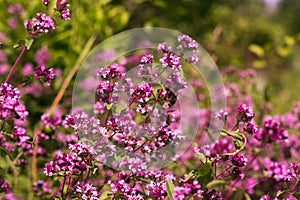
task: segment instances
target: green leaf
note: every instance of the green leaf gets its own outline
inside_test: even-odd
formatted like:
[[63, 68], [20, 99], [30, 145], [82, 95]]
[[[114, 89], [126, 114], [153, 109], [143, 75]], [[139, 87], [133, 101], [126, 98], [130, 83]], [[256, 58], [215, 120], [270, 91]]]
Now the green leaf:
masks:
[[172, 198], [173, 200], [172, 195], [174, 191], [174, 187], [175, 187], [173, 183], [172, 182], [172, 181], [167, 180], [166, 183], [166, 188], [169, 199], [172, 200]]
[[62, 200], [62, 197], [54, 197], [51, 199], [56, 200]]
[[300, 200], [300, 193], [295, 193], [291, 194], [295, 197], [296, 197], [297, 200]]
[[227, 132], [226, 130], [226, 134], [230, 136], [231, 136], [236, 139], [243, 140], [244, 139], [243, 136], [240, 136], [242, 135], [236, 132]]
[[13, 158], [10, 152], [5, 148], [1, 146], [0, 147], [0, 152], [4, 155], [10, 156], [9, 157], [12, 161], [13, 159]]
[[112, 108], [113, 104], [111, 103], [112, 104], [107, 104], [106, 106], [107, 110], [110, 110]]
[[189, 172], [189, 173], [183, 182], [186, 182], [187, 181], [195, 175], [196, 170], [193, 170]]
[[205, 164], [200, 167], [201, 168], [197, 171], [197, 175], [196, 178], [200, 184], [204, 186], [208, 183], [213, 180], [213, 171], [210, 165], [209, 164]]
[[116, 113], [119, 114], [127, 108], [127, 107], [121, 104], [119, 104], [114, 107]]
[[202, 153], [197, 152], [196, 154], [199, 160], [203, 162], [204, 164], [207, 160], [204, 154]]
[[19, 41], [15, 44], [14, 44], [13, 48], [18, 48], [24, 45], [25, 45], [25, 40], [21, 40]]
[[31, 47], [34, 41], [34, 39], [25, 39], [25, 46], [28, 51]]
[[244, 194], [245, 198], [245, 200], [251, 200], [251, 198], [248, 193], [245, 192]]
[[100, 200], [105, 200], [110, 199], [110, 197], [113, 193], [109, 191], [106, 191], [102, 193], [99, 199]]
[[226, 183], [226, 181], [224, 180], [214, 180], [210, 182], [205, 186], [208, 187], [212, 187], [218, 185], [225, 185]]

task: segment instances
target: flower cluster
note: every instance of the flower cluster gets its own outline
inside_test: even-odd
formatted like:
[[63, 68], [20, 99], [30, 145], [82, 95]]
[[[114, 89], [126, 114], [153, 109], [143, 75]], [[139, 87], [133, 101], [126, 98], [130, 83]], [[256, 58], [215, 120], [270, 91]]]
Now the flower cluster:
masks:
[[264, 120], [264, 128], [262, 129], [256, 134], [253, 136], [259, 140], [265, 141], [270, 143], [271, 142], [275, 142], [279, 140], [284, 140], [288, 139], [288, 132], [284, 129], [282, 128], [280, 123], [272, 118], [266, 117]]
[[40, 196], [43, 195], [51, 193], [52, 189], [49, 187], [47, 182], [43, 180], [39, 180], [33, 183], [33, 192], [35, 192], [35, 194]]
[[61, 124], [62, 122], [61, 114], [59, 110], [56, 110], [51, 117], [48, 113], [46, 113], [41, 116], [41, 120], [43, 124], [47, 127], [52, 128], [50, 129], [55, 130], [57, 126]]
[[28, 143], [30, 138], [30, 137], [26, 135], [26, 130], [24, 128], [20, 127], [15, 127], [12, 133], [14, 137], [16, 140], [16, 145], [23, 147], [25, 149], [29, 149], [31, 148], [31, 144]]
[[55, 73], [53, 68], [49, 67], [46, 67], [45, 65], [42, 65], [38, 66], [38, 67], [34, 69], [34, 76], [40, 80], [41, 81], [49, 85], [51, 84], [55, 77]]
[[244, 122], [249, 122], [253, 119], [254, 115], [253, 109], [251, 107], [247, 107], [245, 104], [241, 104], [238, 110], [238, 114], [237, 119]]
[[80, 199], [87, 200], [98, 200], [99, 198], [99, 194], [96, 187], [95, 187], [91, 184], [87, 183], [84, 183], [78, 182], [75, 191], [75, 195], [76, 195], [82, 198]]
[[277, 181], [291, 181], [291, 179], [296, 175], [294, 174], [293, 174], [290, 167], [286, 164], [282, 162], [274, 162], [267, 159], [266, 162], [266, 168], [268, 175], [268, 176], [273, 178]]
[[55, 30], [55, 24], [51, 17], [46, 15], [45, 13], [37, 13], [36, 17], [32, 18], [32, 20], [25, 20], [24, 23], [25, 28], [26, 32], [33, 36], [37, 36], [42, 33], [44, 33], [46, 34], [54, 30]]
[[20, 92], [18, 89], [7, 83], [2, 83], [0, 86], [0, 117], [3, 119], [8, 120], [14, 117], [16, 117], [22, 120], [23, 120], [27, 117], [28, 113], [29, 112], [25, 110], [25, 106], [20, 102]]
[[197, 182], [199, 181], [194, 181], [190, 184], [191, 183], [185, 183], [181, 186], [175, 186], [174, 191], [175, 189], [175, 191], [172, 196], [173, 196], [173, 199], [183, 200], [190, 196], [194, 196], [199, 197], [197, 198], [203, 197], [202, 194], [201, 185]]
[[59, 173], [60, 172], [65, 174], [69, 173], [73, 173], [77, 171], [81, 171], [86, 169], [87, 167], [85, 163], [82, 159], [83, 158], [79, 157], [72, 153], [65, 153], [57, 152], [57, 153], [55, 157], [55, 161], [51, 161], [45, 165], [44, 172], [46, 176], [52, 176]]
[[161, 64], [165, 67], [171, 67], [172, 69], [176, 69], [181, 67], [180, 58], [180, 57], [175, 54], [171, 53], [168, 53], [164, 54], [163, 58], [160, 59]]

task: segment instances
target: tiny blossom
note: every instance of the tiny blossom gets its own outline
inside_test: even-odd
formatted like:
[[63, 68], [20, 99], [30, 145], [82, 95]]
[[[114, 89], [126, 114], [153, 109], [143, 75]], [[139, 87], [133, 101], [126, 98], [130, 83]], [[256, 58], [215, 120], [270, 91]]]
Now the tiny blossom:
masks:
[[87, 167], [83, 160], [79, 157], [72, 153], [64, 153], [58, 152], [56, 155], [55, 160], [53, 161], [51, 161], [45, 165], [44, 172], [46, 176], [52, 176], [57, 173], [60, 172], [73, 172], [85, 170], [87, 169]]
[[220, 140], [216, 140], [216, 141], [211, 151], [211, 154], [214, 155], [221, 155], [225, 153], [229, 153], [233, 151], [234, 147], [231, 141], [231, 138], [227, 137], [225, 138], [224, 138]]
[[66, 9], [62, 10], [60, 15], [61, 19], [65, 20], [66, 21], [71, 19], [70, 16], [70, 10], [69, 9]]
[[140, 63], [141, 65], [152, 64], [153, 60], [153, 55], [149, 54], [150, 55], [146, 55], [141, 58]]
[[57, 0], [55, 9], [58, 9], [56, 10], [61, 11], [67, 7], [70, 6], [68, 2], [66, 1], [68, 0]]
[[55, 24], [51, 17], [43, 13], [37, 13], [37, 16], [30, 21], [31, 20], [25, 20], [24, 23], [25, 28], [27, 33], [31, 34], [29, 35], [37, 36], [42, 33], [48, 34], [47, 33], [52, 31], [55, 30]]
[[252, 108], [251, 107], [247, 107], [245, 104], [241, 104], [239, 107], [238, 111], [238, 115], [237, 119], [242, 121], [245, 122], [250, 122], [254, 117], [254, 113]]
[[19, 19], [15, 16], [11, 17], [8, 19], [8, 24], [9, 28], [13, 30], [17, 28], [19, 20], [17, 20]]
[[94, 105], [94, 113], [97, 114], [103, 114], [105, 111], [106, 107], [106, 103], [98, 102], [97, 101]]
[[168, 46], [166, 42], [162, 42], [164, 43], [159, 43], [157, 49], [158, 52], [172, 51], [172, 47]]
[[57, 109], [56, 113], [55, 111], [51, 117], [48, 113], [46, 113], [41, 116], [41, 120], [44, 125], [52, 129], [53, 130], [55, 130], [57, 126], [61, 124], [62, 122], [60, 110], [59, 112]]
[[160, 61], [164, 67], [171, 67], [172, 69], [176, 69], [180, 67], [181, 67], [180, 58], [180, 57], [175, 54], [169, 53], [165, 53], [167, 54], [164, 54], [163, 58], [160, 59]]
[[290, 165], [291, 167], [294, 171], [295, 175], [299, 178], [300, 178], [300, 163], [291, 163]]
[[265, 164], [266, 162], [266, 167], [267, 173], [269, 177], [273, 177], [275, 180], [280, 181], [291, 181], [292, 177], [296, 176], [295, 175], [291, 170], [289, 166], [285, 163], [283, 162], [275, 162], [271, 161], [268, 159], [266, 159]]
[[240, 153], [236, 153], [238, 154], [235, 154], [231, 156], [230, 155], [230, 159], [233, 165], [234, 164], [236, 166], [241, 167], [245, 166], [247, 164], [248, 160], [244, 155], [245, 154]]
[[180, 49], [197, 49], [199, 45], [197, 42], [190, 37], [186, 35], [181, 35], [177, 37], [178, 41], [179, 43], [180, 41], [180, 46], [179, 44], [177, 48]]
[[48, 47], [43, 47], [41, 48], [36, 51], [34, 59], [37, 64], [40, 65], [45, 65], [47, 61], [48, 62], [51, 58], [51, 56], [47, 48]]
[[205, 188], [202, 193], [203, 199], [206, 200], [222, 200], [223, 198], [221, 196], [221, 192], [217, 190], [213, 189], [211, 190], [207, 190], [209, 189]]
[[125, 74], [122, 71], [122, 69], [120, 65], [116, 64], [113, 64], [111, 65], [104, 69], [105, 68], [101, 68], [98, 70], [97, 77], [98, 79], [107, 80], [115, 79], [119, 79], [123, 77], [124, 77]]
[[142, 83], [136, 86], [132, 94], [131, 93], [130, 101], [130, 105], [135, 102], [139, 102], [144, 103], [142, 102], [147, 102], [149, 101], [151, 96], [152, 96], [152, 91], [155, 89], [148, 83], [142, 82]]
[[49, 0], [42, 0], [44, 5], [47, 6], [49, 5]]
[[7, 12], [10, 14], [16, 14], [21, 16], [22, 14], [23, 16], [24, 10], [21, 4], [17, 3], [18, 4], [9, 5], [7, 9]]
[[192, 196], [196, 194], [196, 195], [199, 199], [201, 196], [202, 191], [200, 190], [201, 186], [198, 182], [199, 181], [193, 181], [193, 183], [192, 184], [188, 183], [185, 183], [181, 186], [175, 186], [174, 190], [176, 191], [172, 194], [173, 198], [174, 199], [179, 200], [183, 200], [187, 199], [188, 196]]
[[35, 194], [36, 195], [50, 194], [52, 191], [50, 187], [48, 187], [47, 182], [43, 180], [39, 180], [33, 183], [33, 191]]
[[9, 184], [2, 178], [0, 178], [0, 192], [5, 192], [9, 190], [10, 190]]
[[23, 147], [25, 149], [30, 149], [31, 147], [31, 146], [28, 142], [30, 141], [27, 141], [31, 138], [30, 137], [26, 135], [26, 130], [24, 128], [20, 127], [18, 127], [16, 126], [13, 131], [12, 133], [17, 142], [15, 143], [19, 146]]
[[55, 73], [53, 68], [47, 67], [45, 65], [42, 65], [38, 66], [38, 67], [34, 69], [34, 76], [39, 79], [40, 79], [40, 81], [47, 83], [49, 85], [51, 84], [55, 77]]
[[264, 128], [260, 129], [260, 131], [253, 136], [256, 138], [256, 139], [265, 141], [270, 143], [271, 142], [275, 142], [279, 140], [284, 140], [288, 139], [288, 133], [285, 129], [281, 128], [281, 126], [280, 122], [273, 119], [269, 117], [266, 117], [264, 120]]
[[20, 103], [19, 98], [20, 100], [20, 91], [16, 88], [15, 88], [11, 85], [7, 83], [3, 83], [0, 87], [0, 116], [5, 119], [9, 119], [15, 116], [15, 115], [22, 120], [23, 120], [27, 117], [28, 113], [29, 112], [25, 110], [25, 106], [24, 105]]
[[199, 57], [197, 55], [197, 50], [193, 50], [193, 51], [192, 55], [189, 55], [187, 59], [187, 61], [193, 64], [197, 64], [195, 63], [199, 62]]
[[279, 199], [275, 197], [276, 198], [272, 198], [268, 195], [264, 195], [258, 200], [279, 200]]
[[254, 135], [258, 133], [259, 129], [254, 123], [250, 122], [248, 123], [247, 123], [245, 128], [243, 129], [246, 131], [250, 134], [253, 134]]
[[215, 117], [221, 119], [219, 120], [226, 121], [227, 120], [228, 112], [227, 112], [222, 109], [220, 111], [215, 113]]
[[92, 184], [86, 183], [84, 183], [78, 182], [76, 187], [75, 192], [76, 196], [78, 196], [82, 198], [80, 199], [87, 200], [98, 200], [100, 195], [99, 194], [96, 187], [95, 188]]

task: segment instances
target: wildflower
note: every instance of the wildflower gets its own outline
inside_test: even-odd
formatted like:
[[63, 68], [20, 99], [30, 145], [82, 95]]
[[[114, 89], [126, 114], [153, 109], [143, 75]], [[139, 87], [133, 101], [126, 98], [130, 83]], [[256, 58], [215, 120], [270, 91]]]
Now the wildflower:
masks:
[[55, 24], [51, 17], [43, 13], [37, 13], [36, 17], [32, 18], [32, 20], [25, 20], [24, 23], [25, 28], [27, 33], [28, 33], [33, 36], [37, 36], [42, 33], [44, 33], [46, 34], [54, 30], [55, 30]]
[[167, 54], [164, 54], [163, 58], [160, 59], [160, 61], [164, 67], [171, 67], [172, 69], [176, 69], [180, 67], [181, 67], [180, 58], [180, 57], [175, 54], [169, 53], [165, 53]]
[[238, 121], [249, 122], [254, 118], [254, 113], [252, 108], [250, 107], [248, 107], [244, 104], [242, 104], [239, 106], [237, 119]]
[[42, 65], [38, 66], [38, 67], [34, 69], [34, 76], [39, 79], [43, 82], [49, 85], [51, 84], [55, 77], [55, 73], [53, 68], [47, 67], [45, 65]]

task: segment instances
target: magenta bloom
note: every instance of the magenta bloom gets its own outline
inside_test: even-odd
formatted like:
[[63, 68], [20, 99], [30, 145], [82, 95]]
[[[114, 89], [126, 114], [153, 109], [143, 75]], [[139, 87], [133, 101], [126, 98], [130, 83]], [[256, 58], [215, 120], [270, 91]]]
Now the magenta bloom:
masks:
[[43, 13], [37, 13], [37, 16], [30, 21], [31, 20], [25, 20], [24, 23], [25, 28], [27, 33], [31, 34], [29, 35], [37, 36], [42, 33], [44, 33], [46, 34], [54, 30], [55, 30], [55, 24], [51, 17]]

